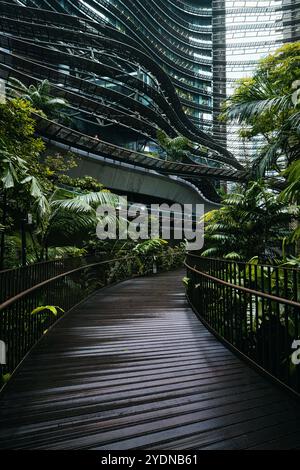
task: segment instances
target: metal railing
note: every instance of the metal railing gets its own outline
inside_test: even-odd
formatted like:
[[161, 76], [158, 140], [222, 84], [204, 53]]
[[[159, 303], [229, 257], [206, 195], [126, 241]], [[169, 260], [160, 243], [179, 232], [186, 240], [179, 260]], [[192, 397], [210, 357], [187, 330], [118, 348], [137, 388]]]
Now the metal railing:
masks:
[[202, 258], [189, 253], [185, 262], [188, 280], [187, 295], [192, 306], [203, 322], [218, 338], [222, 340], [236, 352], [240, 354], [262, 372], [280, 383], [300, 396], [300, 363], [299, 366], [300, 352], [300, 270], [276, 266], [254, 264], [215, 259]]
[[[169, 258], [164, 254], [154, 257], [145, 255], [127, 256], [120, 258], [95, 262], [78, 266], [46, 279], [22, 291], [0, 304], [0, 388], [1, 386], [1, 376], [12, 373], [25, 356], [43, 335], [68, 311], [97, 290], [116, 282], [138, 276], [152, 274], [155, 267], [155, 272], [165, 271], [181, 266], [183, 261], [180, 249]], [[37, 308], [43, 306], [57, 307], [55, 312], [48, 309], [34, 312]], [[48, 269], [49, 276], [54, 267]]]
[[[49, 328], [69, 310], [98, 289], [118, 281], [132, 277], [138, 273], [137, 258], [127, 258], [115, 259], [94, 263], [78, 267], [45, 280], [35, 285], [7, 300], [0, 305], [0, 340], [6, 347], [6, 358], [1, 358], [0, 371], [3, 375], [13, 372], [24, 357]], [[39, 306], [57, 306], [57, 314], [53, 313], [49, 310], [32, 313]]]
[[57, 259], [29, 264], [30, 265], [0, 271], [0, 304], [19, 293], [26, 290], [35, 285], [43, 281], [51, 278], [63, 273], [95, 261], [101, 261], [98, 257], [91, 255], [86, 256], [80, 256]]

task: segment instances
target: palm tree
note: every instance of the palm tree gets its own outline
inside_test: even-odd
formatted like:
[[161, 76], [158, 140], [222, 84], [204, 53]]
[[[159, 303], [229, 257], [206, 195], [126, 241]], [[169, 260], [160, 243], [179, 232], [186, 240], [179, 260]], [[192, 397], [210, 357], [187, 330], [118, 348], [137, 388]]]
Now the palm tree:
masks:
[[10, 189], [16, 188], [19, 193], [25, 190], [34, 200], [35, 207], [40, 217], [42, 217], [46, 215], [49, 209], [47, 199], [41, 186], [38, 179], [29, 173], [27, 162], [20, 157], [10, 152], [6, 147], [4, 142], [0, 140], [0, 179], [2, 183], [2, 190], [5, 192]]
[[43, 189], [38, 179], [33, 175], [29, 173], [29, 169], [26, 161], [17, 155], [12, 153], [6, 146], [4, 141], [0, 139], [0, 175], [2, 198], [2, 208], [1, 232], [0, 243], [0, 269], [3, 269], [4, 265], [5, 239], [5, 229], [7, 221], [8, 211], [8, 202], [13, 196], [15, 194], [24, 201], [29, 200], [30, 204], [33, 204], [34, 209], [38, 217], [41, 219], [49, 214], [49, 205]]
[[166, 156], [166, 160], [173, 161], [181, 162], [185, 158], [187, 154], [191, 149], [191, 145], [189, 140], [183, 136], [179, 136], [174, 138], [169, 138], [165, 132], [161, 130], [157, 130], [157, 139], [164, 152]]
[[[291, 164], [284, 172], [284, 175], [287, 179], [286, 184], [286, 188], [282, 192], [280, 196], [282, 200], [287, 203], [296, 204], [300, 207], [300, 159]], [[295, 230], [293, 232], [290, 238], [291, 242], [295, 242], [296, 248], [296, 254], [300, 255], [300, 226], [299, 219], [295, 218], [294, 221]]]
[[[49, 198], [49, 212], [46, 217], [40, 219], [35, 235], [41, 248], [41, 258], [43, 258], [49, 247], [52, 247], [76, 245], [77, 240], [80, 244], [83, 238], [82, 234], [88, 234], [89, 230], [95, 229], [99, 218], [97, 215], [97, 206], [102, 205], [115, 207], [119, 201], [118, 196], [106, 190], [102, 190], [97, 192], [77, 193], [64, 189], [56, 188]], [[107, 216], [105, 220], [108, 221], [111, 216]]]
[[300, 158], [300, 103], [299, 96], [300, 92], [299, 85], [299, 63], [300, 47], [299, 43], [285, 45], [274, 53], [263, 60], [252, 78], [242, 79], [234, 93], [225, 104], [221, 118], [229, 122], [237, 123], [243, 127], [240, 133], [241, 137], [251, 139], [261, 136], [265, 142], [253, 161], [253, 172], [257, 178], [263, 176], [268, 169], [280, 171], [294, 161]]
[[287, 178], [287, 184], [281, 195], [282, 199], [300, 205], [300, 158], [291, 164], [282, 174]]
[[223, 205], [220, 209], [209, 212], [204, 216], [205, 228], [205, 249], [201, 256], [212, 256], [223, 257], [227, 259], [248, 260], [254, 256], [258, 256], [263, 262], [268, 258], [272, 258], [278, 255], [281, 246], [282, 240], [290, 234], [289, 224], [293, 217], [299, 213], [299, 208], [286, 204], [261, 181], [250, 182], [246, 188], [240, 188], [235, 192], [224, 196]]
[[65, 99], [61, 98], [53, 97], [50, 95], [51, 91], [51, 86], [48, 80], [43, 80], [37, 85], [32, 84], [28, 87], [18, 79], [14, 78], [10, 78], [8, 84], [11, 90], [11, 94], [12, 96], [21, 98], [30, 102], [34, 108], [43, 112], [49, 119], [60, 120], [64, 120], [68, 118], [66, 111], [69, 105]]
[[245, 136], [251, 137], [256, 134], [255, 125], [255, 120], [258, 124], [264, 117], [265, 120], [276, 119], [282, 121], [277, 131], [269, 132], [261, 132], [266, 142], [253, 163], [254, 172], [259, 176], [262, 176], [266, 170], [274, 168], [278, 169], [278, 159], [284, 157], [287, 163], [294, 161], [300, 157], [300, 152], [299, 148], [300, 144], [299, 132], [300, 126], [300, 109], [298, 110], [293, 101], [294, 92], [293, 89], [279, 96], [277, 92], [276, 87], [266, 81], [264, 74], [258, 74], [253, 82], [249, 82], [248, 90], [242, 89], [241, 94], [237, 93], [229, 101], [224, 115], [228, 121], [232, 121], [245, 126], [249, 125], [253, 126], [251, 131], [243, 130], [241, 134]]

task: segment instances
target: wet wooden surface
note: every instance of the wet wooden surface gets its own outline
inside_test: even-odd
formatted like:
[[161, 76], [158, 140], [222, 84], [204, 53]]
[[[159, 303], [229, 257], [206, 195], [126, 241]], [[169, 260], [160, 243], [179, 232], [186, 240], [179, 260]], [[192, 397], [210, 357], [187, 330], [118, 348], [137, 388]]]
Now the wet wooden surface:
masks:
[[0, 398], [0, 447], [23, 449], [228, 449], [277, 449], [296, 448], [300, 446], [300, 405], [237, 358], [213, 337], [199, 321], [187, 304], [181, 280], [184, 273], [179, 271], [146, 278], [135, 279], [98, 292], [63, 318], [30, 354], [8, 385]]

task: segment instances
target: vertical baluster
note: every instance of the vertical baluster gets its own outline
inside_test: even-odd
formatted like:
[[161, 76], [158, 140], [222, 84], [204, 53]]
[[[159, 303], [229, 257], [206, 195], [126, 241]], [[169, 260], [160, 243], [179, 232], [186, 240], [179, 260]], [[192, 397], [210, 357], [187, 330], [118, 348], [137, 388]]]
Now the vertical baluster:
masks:
[[[255, 300], [255, 296], [251, 295], [247, 296], [247, 293], [245, 296], [247, 314], [249, 313], [249, 315], [247, 319], [247, 327], [248, 335], [247, 333], [248, 341], [248, 353], [250, 357], [253, 357], [252, 345], [253, 341], [253, 303]], [[248, 279], [249, 287], [253, 288], [254, 281], [253, 283], [254, 274], [253, 265], [249, 264], [249, 275]], [[248, 309], [248, 304], [249, 306], [249, 310]], [[245, 273], [245, 277], [246, 279], [246, 275]], [[248, 299], [249, 304], [247, 302]]]
[[[262, 322], [261, 333], [261, 338], [262, 358], [262, 364], [264, 368], [266, 365], [266, 329], [265, 308], [265, 298], [261, 297], [262, 306], [261, 311]], [[260, 266], [261, 278], [261, 292], [265, 292], [264, 268], [264, 266]]]
[[[273, 311], [272, 301], [269, 299], [267, 303], [268, 307], [268, 326], [269, 324], [268, 333], [268, 360], [269, 370], [273, 373], [275, 373], [274, 366], [273, 356], [273, 352], [276, 348], [276, 343], [274, 343], [273, 336], [274, 327], [273, 329], [274, 320]], [[271, 268], [272, 267], [268, 266], [266, 267], [267, 273], [267, 290], [269, 294], [272, 294], [271, 277]]]
[[[281, 379], [281, 352], [282, 354], [281, 347], [281, 342], [280, 333], [281, 329], [280, 308], [280, 303], [276, 301], [275, 306], [275, 319], [276, 323], [275, 334], [276, 341], [275, 339], [276, 346], [273, 351], [273, 353], [275, 364], [274, 372], [277, 377]], [[278, 298], [280, 295], [280, 286], [279, 269], [281, 268], [275, 267], [275, 294]]]
[[[284, 308], [284, 328], [285, 326], [284, 335], [284, 349], [285, 371], [285, 379], [287, 384], [291, 383], [290, 382], [290, 374], [289, 357], [291, 350], [291, 346], [289, 343], [289, 309], [287, 305], [285, 303]], [[288, 277], [287, 270], [283, 268], [283, 297], [285, 298], [289, 298], [288, 295]]]
[[[229, 288], [230, 296], [230, 306], [231, 326], [231, 340], [232, 344], [236, 345], [236, 313], [234, 307], [234, 294], [233, 290], [230, 286]], [[232, 283], [233, 281], [232, 263], [230, 261], [229, 263], [229, 282]]]
[[[292, 339], [299, 340], [300, 340], [300, 309], [298, 308], [294, 308], [293, 311], [293, 318], [295, 327], [295, 331], [294, 338]], [[298, 294], [298, 282], [297, 284], [299, 272], [297, 273], [296, 269], [294, 269], [292, 274], [293, 276], [293, 296], [295, 301], [299, 301]], [[296, 365], [296, 370], [294, 371], [295, 377], [294, 386], [297, 391], [300, 392], [300, 365], [298, 365], [297, 367]]]

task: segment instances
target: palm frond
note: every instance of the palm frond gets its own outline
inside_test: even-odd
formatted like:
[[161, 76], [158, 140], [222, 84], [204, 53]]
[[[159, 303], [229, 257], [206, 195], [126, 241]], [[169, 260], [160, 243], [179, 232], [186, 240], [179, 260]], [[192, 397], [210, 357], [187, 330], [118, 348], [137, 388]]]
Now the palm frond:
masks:
[[242, 258], [241, 254], [233, 251], [231, 252], [230, 252], [224, 255], [225, 260], [226, 259], [233, 260], [242, 260]]
[[47, 106], [55, 108], [62, 107], [67, 107], [68, 105], [67, 101], [61, 98], [51, 98], [47, 100]]
[[266, 171], [272, 168], [275, 164], [278, 158], [281, 147], [281, 143], [279, 140], [275, 140], [273, 143], [266, 145], [258, 155], [253, 161], [252, 172], [255, 177], [262, 177]]
[[205, 250], [201, 253], [201, 256], [206, 257], [211, 257], [215, 256], [220, 253], [220, 252], [219, 248], [215, 247], [210, 247], [212, 248], [209, 248]]
[[57, 192], [56, 194], [56, 198], [52, 199], [51, 203], [54, 207], [58, 207], [70, 210], [76, 212], [90, 212], [94, 210], [96, 206], [103, 205], [112, 207], [116, 207], [118, 203], [119, 199], [116, 195], [107, 191], [103, 190], [98, 192], [91, 192], [74, 196], [71, 192], [65, 191], [63, 193]]

